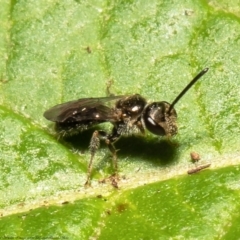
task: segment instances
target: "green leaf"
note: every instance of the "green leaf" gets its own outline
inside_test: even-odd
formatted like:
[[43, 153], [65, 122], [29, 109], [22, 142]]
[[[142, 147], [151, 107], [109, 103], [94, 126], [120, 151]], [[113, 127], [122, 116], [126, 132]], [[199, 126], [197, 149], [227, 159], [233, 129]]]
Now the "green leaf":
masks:
[[[199, 1], [76, 1], [69, 0], [57, 1], [10, 1], [2, 0], [0, 12], [0, 160], [0, 239], [54, 239], [235, 239], [240, 233], [239, 223], [240, 141], [240, 130], [239, 123], [240, 61], [239, 22], [240, 10], [238, 1], [213, 1], [209, 2]], [[97, 181], [113, 174], [110, 153], [103, 143], [94, 160], [92, 187], [84, 189], [89, 158], [88, 146], [93, 129], [60, 141], [54, 132], [54, 124], [43, 118], [43, 112], [56, 104], [80, 98], [106, 96], [106, 84], [113, 79], [111, 91], [118, 95], [139, 93], [150, 101], [172, 101], [199, 71], [209, 66], [209, 72], [202, 77], [177, 105], [179, 133], [171, 142], [153, 135], [123, 137], [115, 145], [118, 150], [118, 161], [120, 174], [119, 189], [115, 189], [110, 183], [101, 184]], [[190, 161], [190, 154], [193, 150], [201, 155], [198, 165], [211, 164], [210, 168], [189, 176], [186, 171], [197, 167]], [[111, 130], [111, 124], [97, 125], [97, 129]]]

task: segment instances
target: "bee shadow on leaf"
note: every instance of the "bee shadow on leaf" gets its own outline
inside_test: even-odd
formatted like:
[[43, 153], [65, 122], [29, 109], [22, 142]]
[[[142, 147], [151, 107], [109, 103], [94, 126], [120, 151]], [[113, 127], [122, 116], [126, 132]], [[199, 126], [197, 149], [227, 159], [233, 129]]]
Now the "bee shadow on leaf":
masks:
[[175, 142], [170, 142], [163, 138], [150, 138], [150, 139], [143, 136], [132, 136], [128, 137], [122, 137], [115, 145], [118, 150], [119, 148], [118, 155], [120, 157], [131, 157], [136, 158], [142, 161], [150, 161], [155, 164], [159, 166], [162, 166], [170, 164], [176, 161], [177, 159], [177, 146]]
[[[117, 150], [117, 155], [119, 160], [122, 158], [133, 158], [132, 161], [149, 161], [158, 166], [168, 165], [177, 161], [178, 157], [177, 150], [178, 146], [177, 146], [176, 142], [171, 141], [164, 138], [152, 138], [136, 135], [132, 135], [134, 136], [121, 137], [114, 145]], [[75, 149], [81, 153], [88, 154], [89, 152], [89, 145], [92, 135], [95, 130], [101, 130], [101, 128], [96, 127], [87, 130], [76, 135], [66, 137], [59, 141], [63, 144], [71, 147]], [[107, 156], [103, 158], [111, 158], [111, 155], [105, 142], [101, 140], [100, 148], [105, 148]]]

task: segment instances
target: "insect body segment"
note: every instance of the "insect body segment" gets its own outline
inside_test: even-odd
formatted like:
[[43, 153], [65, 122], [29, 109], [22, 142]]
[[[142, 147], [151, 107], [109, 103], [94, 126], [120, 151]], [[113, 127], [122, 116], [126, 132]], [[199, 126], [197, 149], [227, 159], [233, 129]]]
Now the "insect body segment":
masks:
[[126, 96], [113, 96], [98, 98], [85, 98], [57, 105], [44, 112], [45, 118], [56, 123], [56, 130], [61, 136], [65, 136], [67, 134], [75, 134], [85, 130], [95, 125], [105, 122], [110, 122], [113, 126], [112, 131], [109, 133], [102, 131], [95, 131], [92, 136], [89, 147], [91, 156], [89, 161], [86, 185], [90, 184], [92, 165], [95, 154], [100, 145], [101, 140], [105, 141], [109, 149], [113, 156], [113, 163], [115, 170], [115, 175], [117, 175], [117, 158], [116, 151], [114, 144], [121, 136], [139, 133], [145, 134], [145, 129], [156, 135], [170, 137], [177, 134], [177, 123], [176, 125], [177, 114], [174, 106], [178, 101], [198, 79], [208, 71], [208, 67], [199, 73], [185, 88], [175, 99], [172, 104], [165, 101], [149, 103], [141, 95], [137, 94]]

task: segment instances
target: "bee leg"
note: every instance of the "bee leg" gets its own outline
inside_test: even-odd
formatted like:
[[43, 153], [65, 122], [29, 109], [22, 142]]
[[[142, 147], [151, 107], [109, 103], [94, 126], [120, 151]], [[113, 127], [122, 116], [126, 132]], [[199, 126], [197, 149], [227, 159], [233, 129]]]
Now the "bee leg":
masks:
[[91, 177], [92, 167], [93, 159], [96, 153], [96, 152], [100, 145], [99, 131], [94, 131], [94, 132], [91, 139], [89, 149], [90, 149], [90, 153], [91, 155], [90, 160], [88, 166], [87, 179], [85, 183], [85, 186], [90, 186], [90, 181]]
[[118, 170], [117, 159], [117, 151], [114, 146], [110, 139], [106, 139], [106, 143], [109, 149], [112, 154], [113, 160], [113, 165], [115, 173], [116, 175]]
[[114, 145], [114, 141], [115, 142], [119, 139], [120, 135], [118, 131], [118, 128], [114, 127], [111, 134], [107, 136], [106, 140], [105, 140], [107, 145], [109, 149], [112, 154], [112, 160], [113, 164], [114, 172], [109, 178], [111, 181], [112, 185], [116, 188], [118, 188], [118, 182], [119, 178], [118, 173], [117, 153], [118, 149], [117, 151]]
[[116, 169], [117, 164], [116, 159], [116, 151], [114, 147], [109, 138], [109, 135], [105, 132], [100, 130], [98, 131], [94, 131], [94, 132], [91, 139], [89, 148], [90, 150], [90, 156], [91, 154], [90, 160], [88, 166], [87, 179], [85, 183], [85, 186], [90, 186], [91, 178], [92, 166], [94, 157], [100, 145], [100, 140], [105, 140], [109, 148], [113, 155], [114, 160], [114, 168]]
[[117, 157], [117, 151], [114, 146], [112, 141], [111, 140], [110, 136], [107, 136], [105, 140], [106, 143], [109, 149], [112, 154], [112, 159], [113, 163], [114, 173], [110, 176], [99, 181], [101, 183], [105, 183], [110, 180], [111, 183], [113, 187], [118, 188], [118, 181], [119, 179], [118, 174]]
[[115, 133], [114, 133], [110, 135], [103, 131], [99, 130], [100, 131], [95, 131], [92, 136], [89, 147], [91, 156], [90, 159], [88, 166], [87, 179], [85, 183], [85, 186], [90, 186], [91, 179], [91, 175], [92, 169], [93, 159], [100, 145], [100, 140], [105, 140], [106, 143], [109, 149], [112, 154], [113, 160], [114, 173], [112, 177], [111, 176], [112, 181], [112, 185], [117, 188], [117, 182], [118, 176], [117, 171], [118, 173], [117, 156], [117, 151], [114, 146], [113, 143], [119, 138], [119, 134]]

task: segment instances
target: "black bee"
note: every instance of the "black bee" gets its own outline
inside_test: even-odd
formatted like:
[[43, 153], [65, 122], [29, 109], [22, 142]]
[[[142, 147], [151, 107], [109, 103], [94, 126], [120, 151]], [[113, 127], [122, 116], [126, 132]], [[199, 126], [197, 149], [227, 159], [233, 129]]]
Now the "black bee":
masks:
[[[123, 135], [128, 135], [140, 132], [144, 135], [145, 129], [156, 135], [171, 137], [177, 133], [177, 127], [176, 123], [177, 115], [174, 106], [185, 93], [191, 88], [194, 83], [208, 71], [208, 68], [205, 68], [190, 82], [171, 104], [165, 101], [149, 103], [141, 95], [137, 94], [133, 95], [113, 96], [97, 98], [83, 98], [78, 100], [72, 101], [57, 105], [44, 112], [44, 117], [47, 119], [56, 123], [56, 131], [61, 135], [78, 133], [98, 124], [105, 122], [110, 122], [113, 126], [111, 134], [101, 130], [94, 131], [89, 146], [91, 156], [88, 167], [87, 180], [85, 185], [89, 185], [91, 176], [93, 158], [100, 144], [100, 140], [105, 140], [106, 143], [113, 156], [113, 163], [115, 171], [115, 175], [117, 176], [117, 159], [116, 150], [113, 144]], [[115, 106], [113, 107], [107, 106], [114, 100]]]

